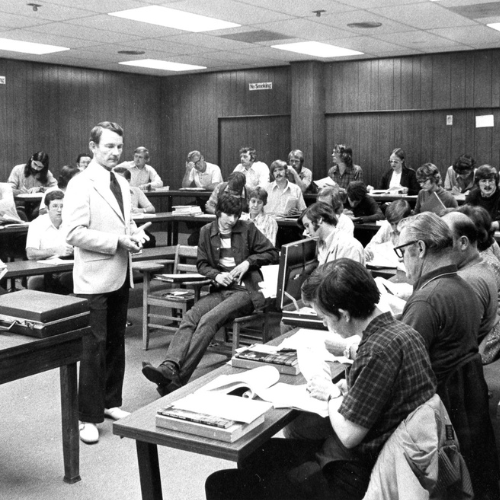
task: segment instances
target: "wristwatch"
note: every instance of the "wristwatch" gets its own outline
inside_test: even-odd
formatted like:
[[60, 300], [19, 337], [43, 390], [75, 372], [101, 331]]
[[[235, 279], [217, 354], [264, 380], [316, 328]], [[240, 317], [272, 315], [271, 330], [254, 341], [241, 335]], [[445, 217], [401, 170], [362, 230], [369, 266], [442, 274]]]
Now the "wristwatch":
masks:
[[334, 396], [331, 394], [329, 394], [327, 401], [328, 404], [332, 399], [336, 399], [342, 396], [342, 394], [339, 390], [339, 394], [335, 396]]

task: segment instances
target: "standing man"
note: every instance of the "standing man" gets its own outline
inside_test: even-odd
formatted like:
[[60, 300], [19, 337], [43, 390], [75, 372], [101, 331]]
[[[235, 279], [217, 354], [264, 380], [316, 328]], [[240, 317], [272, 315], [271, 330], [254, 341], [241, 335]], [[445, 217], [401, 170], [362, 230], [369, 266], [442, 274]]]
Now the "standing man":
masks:
[[246, 178], [246, 185], [248, 189], [253, 189], [258, 186], [266, 188], [270, 180], [269, 167], [264, 163], [257, 160], [256, 150], [251, 147], [242, 147], [239, 152], [241, 163], [235, 167], [234, 172], [240, 172], [244, 174]]
[[185, 188], [189, 187], [194, 183], [196, 187], [206, 189], [204, 190], [213, 191], [217, 185], [223, 181], [219, 166], [205, 161], [203, 156], [200, 152], [195, 150], [189, 153], [187, 157], [186, 170], [182, 183], [182, 187]]
[[199, 273], [212, 280], [214, 285], [212, 292], [198, 301], [185, 315], [168, 348], [165, 360], [156, 368], [147, 362], [143, 363], [143, 373], [146, 378], [158, 385], [157, 390], [162, 397], [187, 383], [219, 328], [238, 317], [248, 315], [255, 309], [262, 309], [266, 303], [258, 284], [262, 281], [261, 266], [278, 263], [278, 252], [267, 238], [250, 221], [241, 221], [241, 200], [225, 193], [218, 199], [216, 210], [216, 220], [204, 226], [201, 231], [197, 257], [197, 266]]
[[130, 186], [137, 187], [144, 191], [148, 191], [152, 189], [163, 187], [163, 182], [161, 178], [153, 167], [147, 164], [150, 159], [149, 151], [144, 147], [137, 147], [134, 153], [134, 160], [129, 162], [124, 162], [119, 165], [128, 168], [131, 172], [131, 181]]
[[79, 385], [79, 399], [80, 439], [86, 443], [96, 443], [100, 437], [97, 425], [107, 416], [113, 419], [121, 418], [129, 414], [120, 409], [125, 365], [125, 351], [124, 340], [129, 292], [129, 288], [133, 286], [131, 267], [131, 252], [138, 252], [146, 239], [143, 229], [147, 224], [137, 229], [131, 217], [131, 203], [129, 186], [124, 178], [111, 172], [112, 168], [117, 165], [123, 149], [123, 130], [118, 124], [111, 122], [101, 122], [91, 130], [89, 147], [94, 156], [87, 169], [69, 183], [66, 194], [63, 216], [68, 231], [67, 242], [75, 247], [75, 263], [73, 272], [74, 290], [77, 295], [89, 301], [91, 334], [85, 338], [83, 356], [80, 364]]

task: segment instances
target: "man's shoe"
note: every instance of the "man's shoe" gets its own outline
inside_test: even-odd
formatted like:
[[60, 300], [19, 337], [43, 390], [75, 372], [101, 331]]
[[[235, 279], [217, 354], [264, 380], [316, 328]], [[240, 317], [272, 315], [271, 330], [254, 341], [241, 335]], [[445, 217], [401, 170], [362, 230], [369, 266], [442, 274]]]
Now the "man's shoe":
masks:
[[94, 444], [98, 442], [99, 438], [99, 431], [96, 424], [85, 422], [80, 422], [79, 427], [80, 440], [87, 444]]
[[119, 420], [126, 417], [130, 415], [130, 413], [125, 411], [118, 407], [112, 407], [114, 408], [105, 409], [104, 411], [104, 415], [114, 420]]
[[142, 372], [147, 379], [159, 385], [167, 385], [174, 381], [180, 384], [178, 371], [170, 364], [161, 364], [157, 367], [155, 367], [148, 362], [143, 362]]

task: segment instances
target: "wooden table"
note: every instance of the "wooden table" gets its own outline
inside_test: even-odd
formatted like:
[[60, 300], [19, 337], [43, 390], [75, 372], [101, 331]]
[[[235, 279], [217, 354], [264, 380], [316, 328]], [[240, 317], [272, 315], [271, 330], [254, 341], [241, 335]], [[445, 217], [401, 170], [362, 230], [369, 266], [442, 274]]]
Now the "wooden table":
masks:
[[[233, 461], [238, 463], [257, 449], [297, 416], [299, 411], [288, 409], [272, 409], [266, 416], [265, 423], [259, 428], [252, 431], [233, 443], [224, 442], [156, 427], [155, 422], [155, 416], [158, 409], [192, 393], [220, 375], [236, 373], [243, 370], [224, 365], [168, 395], [136, 411], [128, 417], [113, 423], [113, 433], [121, 437], [126, 437], [136, 440], [136, 445], [142, 494], [143, 500], [163, 500], [157, 446], [160, 445]], [[280, 381], [292, 384], [301, 384], [305, 382], [302, 375], [293, 376], [281, 374]], [[332, 365], [332, 376], [337, 379], [345, 370], [344, 365], [336, 363]], [[273, 340], [268, 344], [277, 345], [285, 338], [296, 332], [295, 329]]]
[[[79, 469], [79, 438], [77, 388], [77, 362], [82, 358], [83, 344], [83, 336], [90, 332], [90, 328], [85, 328], [43, 339], [39, 339], [7, 332], [0, 332], [0, 384], [6, 383], [55, 368], [60, 368], [62, 432], [64, 467], [64, 481], [71, 484], [80, 480]], [[37, 426], [35, 417], [31, 425]]]

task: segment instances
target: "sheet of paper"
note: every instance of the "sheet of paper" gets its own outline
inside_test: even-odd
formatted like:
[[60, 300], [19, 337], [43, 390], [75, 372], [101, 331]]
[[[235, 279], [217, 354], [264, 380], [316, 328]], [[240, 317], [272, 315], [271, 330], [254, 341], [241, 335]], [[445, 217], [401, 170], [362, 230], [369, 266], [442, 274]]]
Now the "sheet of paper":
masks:
[[250, 423], [268, 411], [272, 406], [271, 404], [261, 401], [223, 394], [215, 392], [197, 392], [173, 403], [176, 408], [212, 415], [239, 422]]
[[74, 260], [65, 259], [61, 259], [57, 257], [47, 259], [43, 260], [38, 260], [37, 262], [41, 264], [53, 265], [74, 264]]
[[261, 291], [266, 298], [275, 298], [277, 294], [277, 285], [278, 281], [279, 265], [278, 264], [274, 265], [261, 266], [260, 270], [264, 279], [259, 284]]
[[397, 256], [394, 251], [394, 246], [390, 240], [384, 243], [370, 245], [370, 249], [374, 255], [373, 259], [372, 259], [366, 263], [373, 267], [388, 268], [397, 268], [399, 260]]

